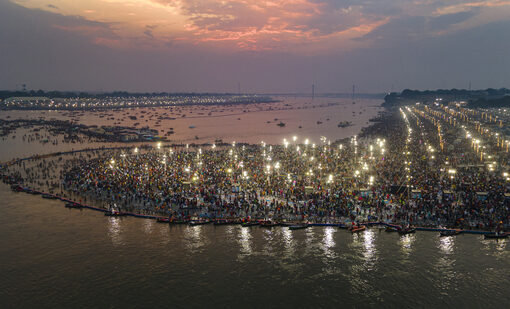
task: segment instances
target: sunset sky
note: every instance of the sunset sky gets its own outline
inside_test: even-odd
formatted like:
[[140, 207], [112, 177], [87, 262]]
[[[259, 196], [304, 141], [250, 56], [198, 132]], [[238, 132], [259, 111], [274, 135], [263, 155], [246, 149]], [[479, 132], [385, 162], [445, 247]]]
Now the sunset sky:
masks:
[[407, 88], [467, 88], [470, 80], [474, 88], [510, 87], [510, 1], [432, 0], [285, 0], [278, 1], [230, 0], [0, 0], [0, 89], [15, 89], [25, 82], [29, 89], [161, 91], [237, 91], [238, 82], [244, 92], [310, 92], [312, 83], [316, 83], [318, 92], [348, 92], [354, 83], [361, 92], [382, 92]]

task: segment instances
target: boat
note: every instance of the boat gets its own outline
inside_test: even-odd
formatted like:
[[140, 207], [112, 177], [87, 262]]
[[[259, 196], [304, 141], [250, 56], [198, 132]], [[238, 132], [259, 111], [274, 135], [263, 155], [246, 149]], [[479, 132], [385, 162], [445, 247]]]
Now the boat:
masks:
[[366, 230], [366, 226], [358, 226], [354, 227], [350, 229], [351, 233], [361, 232], [365, 230]]
[[58, 199], [58, 197], [50, 194], [44, 194], [43, 193], [42, 198], [49, 199]]
[[280, 224], [276, 222], [269, 220], [265, 220], [267, 221], [261, 221], [260, 224], [261, 227], [270, 228], [277, 226], [281, 225]]
[[299, 222], [293, 222], [283, 221], [279, 223], [281, 224], [280, 225], [285, 227], [289, 227], [290, 226], [299, 224]]
[[444, 237], [453, 236], [459, 235], [461, 232], [462, 231], [454, 230], [443, 230], [445, 231], [440, 231], [440, 237]]
[[157, 217], [157, 222], [160, 223], [169, 223], [170, 219], [169, 221], [169, 218], [159, 217], [158, 219]]
[[103, 215], [107, 216], [116, 217], [124, 216], [127, 214], [117, 211], [108, 211]]
[[505, 233], [495, 232], [494, 233], [486, 234], [484, 236], [485, 239], [503, 239], [508, 237], [509, 233]]
[[15, 192], [19, 192], [24, 191], [23, 187], [19, 185], [15, 184], [16, 185], [11, 185], [11, 190]]
[[236, 223], [232, 220], [224, 219], [218, 219], [213, 222], [214, 225], [230, 225]]
[[212, 222], [208, 220], [193, 220], [195, 221], [190, 221], [189, 224], [190, 226], [194, 226], [208, 224]]
[[259, 222], [255, 221], [246, 221], [248, 222], [243, 222], [241, 225], [244, 227], [249, 227], [257, 225], [259, 225]]
[[404, 235], [414, 233], [416, 232], [416, 229], [412, 228], [408, 228], [404, 229], [398, 230], [398, 232], [400, 235]]
[[352, 125], [352, 122], [348, 121], [343, 121], [341, 122], [337, 125], [337, 126], [341, 128], [343, 128], [348, 127]]
[[309, 227], [308, 223], [300, 223], [302, 224], [297, 224], [288, 226], [289, 229], [291, 230], [304, 229]]
[[171, 224], [188, 224], [191, 222], [188, 220], [169, 220], [168, 223]]
[[399, 229], [395, 227], [387, 226], [386, 225], [385, 231], [388, 232], [395, 232], [399, 231]]
[[286, 124], [280, 121], [277, 125], [277, 126], [282, 127], [284, 127]]
[[65, 204], [65, 207], [68, 208], [75, 208], [79, 209], [83, 208], [83, 205], [77, 203], [73, 203], [69, 202]]

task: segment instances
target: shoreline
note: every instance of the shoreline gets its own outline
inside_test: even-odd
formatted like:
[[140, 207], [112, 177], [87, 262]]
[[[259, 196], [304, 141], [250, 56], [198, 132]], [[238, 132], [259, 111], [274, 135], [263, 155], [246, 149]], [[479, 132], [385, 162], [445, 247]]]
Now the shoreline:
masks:
[[[81, 207], [87, 209], [104, 213], [109, 213], [110, 210], [85, 204], [63, 197], [53, 194], [29, 188], [23, 188], [23, 191], [15, 191], [21, 194], [21, 192], [29, 194], [32, 192], [42, 196], [45, 195], [55, 197], [53, 198], [63, 202], [72, 203]], [[417, 231], [444, 232], [456, 231], [461, 233], [483, 235], [492, 235], [495, 233], [489, 231], [446, 228], [433, 227], [413, 226]], [[120, 216], [129, 216], [137, 218], [150, 219], [157, 220], [162, 219], [166, 219], [169, 217], [129, 212], [119, 212]], [[368, 222], [359, 222], [358, 225], [363, 226], [368, 226], [368, 227], [376, 225], [397, 228], [402, 228], [402, 226], [390, 221], [386, 222], [382, 221], [370, 221]], [[346, 229], [347, 227], [346, 223], [326, 223], [312, 222], [307, 224], [310, 226], [326, 226], [337, 227], [341, 229]], [[209, 221], [211, 223], [216, 221], [227, 220], [226, 218], [217, 218]], [[510, 236], [510, 232], [502, 233], [503, 236]], [[257, 220], [251, 221], [264, 221], [263, 219]], [[193, 220], [189, 220], [191, 223]], [[171, 222], [166, 222], [172, 224]]]

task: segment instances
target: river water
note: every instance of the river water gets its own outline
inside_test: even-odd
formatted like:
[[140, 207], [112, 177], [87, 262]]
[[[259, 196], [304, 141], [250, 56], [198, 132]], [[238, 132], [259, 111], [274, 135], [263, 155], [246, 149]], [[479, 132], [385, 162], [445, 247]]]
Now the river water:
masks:
[[[113, 308], [158, 307], [299, 307], [398, 307], [438, 308], [445, 307], [476, 308], [507, 308], [510, 301], [510, 246], [507, 240], [500, 241], [486, 240], [477, 235], [461, 235], [450, 238], [440, 238], [437, 233], [425, 232], [402, 236], [373, 228], [356, 235], [333, 227], [317, 227], [292, 231], [282, 227], [270, 229], [236, 226], [171, 226], [146, 219], [105, 217], [102, 213], [86, 210], [65, 209], [62, 202], [10, 191], [8, 186], [0, 184], [0, 304], [0, 308], [108, 307]], [[15, 153], [37, 152], [37, 144], [21, 144], [23, 151], [2, 147], [2, 157], [7, 157], [11, 150]], [[278, 134], [270, 132], [276, 141]], [[316, 121], [315, 116], [306, 123]], [[13, 141], [5, 140], [3, 146]]]
[[[44, 119], [73, 120], [78, 123], [88, 125], [116, 125], [141, 127], [146, 126], [159, 130], [160, 136], [172, 129], [175, 133], [167, 137], [170, 143], [212, 143], [218, 139], [228, 143], [235, 142], [260, 143], [261, 141], [274, 144], [283, 142], [283, 137], [289, 140], [296, 135], [301, 143], [308, 138], [312, 142], [319, 143], [322, 135], [332, 141], [358, 134], [361, 129], [369, 125], [369, 119], [374, 117], [382, 110], [381, 106], [382, 100], [368, 99], [357, 99], [355, 105], [351, 99], [339, 98], [302, 98], [278, 98], [283, 101], [274, 103], [226, 106], [195, 106], [122, 109], [116, 112], [98, 111], [71, 112], [67, 111], [27, 111], [13, 110], [0, 112], [0, 119]], [[39, 145], [25, 142], [19, 138], [26, 133], [19, 129], [15, 139], [9, 138], [0, 141], [0, 161], [4, 161], [17, 157], [28, 156], [37, 153], [47, 153], [58, 150], [67, 150], [83, 148], [89, 145], [65, 144], [60, 143], [57, 147], [49, 144]], [[353, 125], [343, 128], [337, 127], [341, 121], [350, 121]], [[277, 126], [281, 122], [285, 123], [284, 127]], [[172, 119], [158, 119], [158, 117], [168, 117]], [[136, 120], [130, 119], [129, 116], [136, 116]], [[90, 147], [98, 147], [95, 143]]]
[[384, 306], [424, 307], [431, 308], [452, 306], [466, 308], [482, 307], [505, 308], [510, 301], [510, 253], [508, 241], [491, 241], [477, 235], [462, 235], [451, 238], [439, 238], [437, 233], [419, 232], [414, 235], [402, 236], [372, 228], [358, 235], [332, 227], [313, 227], [306, 230], [291, 230], [281, 227], [270, 229], [235, 226], [171, 226], [148, 219], [104, 217], [103, 213], [65, 209], [62, 202], [45, 200], [35, 196], [11, 192], [7, 186], [1, 184], [2, 212], [0, 219], [0, 304], [1, 308], [28, 307], [190, 307], [223, 307], [230, 306], [253, 307], [315, 307], [345, 306], [350, 307]]

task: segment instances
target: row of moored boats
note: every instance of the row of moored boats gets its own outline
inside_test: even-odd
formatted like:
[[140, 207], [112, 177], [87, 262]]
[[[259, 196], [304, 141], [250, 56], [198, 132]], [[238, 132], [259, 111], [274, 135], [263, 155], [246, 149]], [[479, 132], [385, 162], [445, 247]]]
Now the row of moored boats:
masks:
[[[205, 219], [176, 219], [160, 217], [156, 220], [161, 223], [176, 224], [184, 224], [192, 226], [209, 224], [218, 225], [231, 225], [238, 224], [244, 227], [258, 226], [268, 228], [280, 226], [287, 227], [292, 230], [305, 229], [311, 226], [308, 222], [295, 222], [283, 221], [279, 222], [271, 220], [253, 220], [240, 218], [234, 219], [217, 219], [213, 220]], [[411, 234], [416, 232], [416, 228], [409, 226], [384, 225], [379, 225], [379, 227], [385, 229], [386, 232], [395, 232], [401, 235]], [[60, 199], [57, 195], [43, 193], [25, 188], [17, 184], [12, 184], [11, 189], [16, 192], [25, 192], [30, 194], [39, 195], [46, 199]], [[338, 228], [346, 229], [353, 233], [361, 232], [366, 230], [367, 226], [362, 224], [358, 225], [355, 224], [347, 227], [338, 223]], [[508, 238], [509, 234], [508, 232], [498, 231], [484, 234], [485, 239], [499, 239]], [[439, 237], [449, 237], [461, 234], [464, 231], [456, 229], [444, 229], [439, 232]], [[112, 209], [105, 211], [105, 216], [118, 217], [129, 215], [127, 213]], [[79, 209], [84, 208], [84, 205], [74, 202], [67, 202], [64, 207]]]

